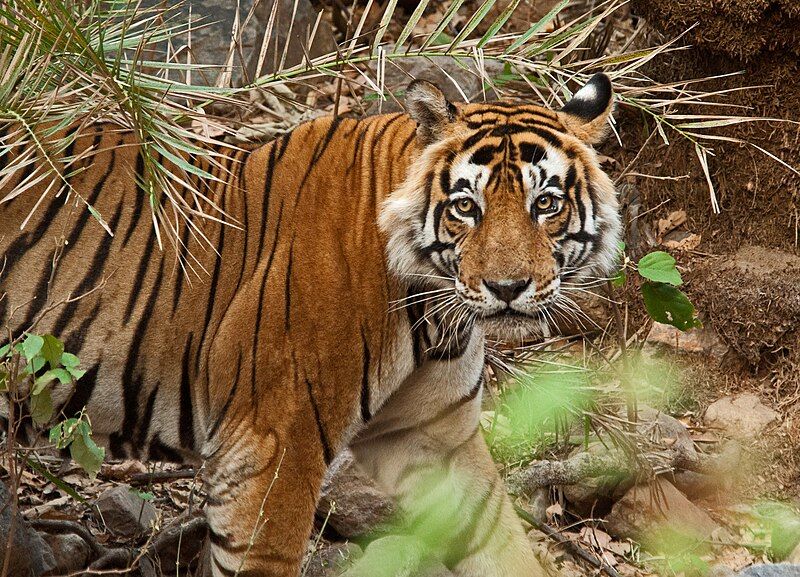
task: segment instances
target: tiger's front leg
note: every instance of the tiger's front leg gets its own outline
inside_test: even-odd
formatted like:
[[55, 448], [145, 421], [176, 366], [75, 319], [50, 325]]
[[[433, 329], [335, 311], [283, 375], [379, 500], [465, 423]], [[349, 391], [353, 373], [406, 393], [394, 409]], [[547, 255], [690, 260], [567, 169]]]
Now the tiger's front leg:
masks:
[[317, 494], [324, 474], [324, 463], [315, 464], [316, 459], [309, 461], [307, 451], [292, 440], [303, 436], [271, 430], [264, 433], [254, 433], [246, 417], [237, 425], [226, 428], [224, 444], [216, 457], [207, 462], [208, 501], [206, 511], [209, 530], [211, 574], [215, 577], [247, 576], [252, 577], [294, 577], [298, 575], [311, 531]]
[[[369, 429], [363, 432], [352, 446], [357, 461], [387, 492], [395, 497], [406, 517], [401, 529], [410, 539], [408, 549], [410, 555], [430, 555], [444, 564], [460, 577], [541, 577], [545, 574], [534, 555], [479, 429], [482, 390], [483, 339], [475, 335], [461, 358], [425, 362], [376, 416]], [[353, 574], [359, 576], [371, 568], [355, 566]], [[364, 559], [367, 564], [380, 561], [369, 559], [369, 547]]]

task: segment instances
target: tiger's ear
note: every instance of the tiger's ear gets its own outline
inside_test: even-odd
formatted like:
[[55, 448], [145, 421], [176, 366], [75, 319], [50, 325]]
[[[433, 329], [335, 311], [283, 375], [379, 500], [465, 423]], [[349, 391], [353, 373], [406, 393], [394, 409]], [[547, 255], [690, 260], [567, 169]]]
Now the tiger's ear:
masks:
[[580, 139], [590, 144], [596, 144], [604, 138], [608, 127], [607, 121], [613, 109], [613, 92], [611, 82], [608, 76], [602, 73], [597, 73], [585, 84], [561, 110], [559, 114], [564, 125]]
[[456, 107], [448, 101], [439, 87], [429, 81], [421, 80], [415, 80], [408, 85], [406, 90], [405, 101], [407, 111], [410, 117], [418, 123], [417, 133], [420, 140], [425, 145], [430, 144], [441, 138], [446, 129], [456, 118]]

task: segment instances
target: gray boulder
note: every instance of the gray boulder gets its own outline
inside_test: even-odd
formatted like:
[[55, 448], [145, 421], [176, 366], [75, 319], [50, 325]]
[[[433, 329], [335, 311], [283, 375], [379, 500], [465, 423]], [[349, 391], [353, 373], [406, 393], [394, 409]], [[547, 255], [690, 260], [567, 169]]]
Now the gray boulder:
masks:
[[[7, 555], [9, 562], [9, 575], [16, 577], [38, 577], [54, 569], [56, 565], [53, 554], [49, 546], [36, 531], [32, 529], [21, 515], [12, 516], [12, 508], [11, 496], [5, 485], [0, 481], [0, 568], [5, 563]], [[10, 543], [8, 539], [10, 531], [12, 535]]]

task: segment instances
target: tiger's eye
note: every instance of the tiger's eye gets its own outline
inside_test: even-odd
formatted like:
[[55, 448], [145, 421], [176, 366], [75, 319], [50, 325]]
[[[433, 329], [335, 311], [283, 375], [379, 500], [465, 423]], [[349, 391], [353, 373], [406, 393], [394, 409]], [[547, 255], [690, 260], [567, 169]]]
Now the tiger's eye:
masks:
[[547, 194], [538, 196], [535, 202], [535, 206], [538, 211], [545, 212], [554, 211], [557, 207], [557, 201], [554, 196]]
[[472, 199], [468, 198], [462, 198], [456, 201], [456, 209], [464, 215], [470, 215], [474, 212], [476, 208], [476, 204]]

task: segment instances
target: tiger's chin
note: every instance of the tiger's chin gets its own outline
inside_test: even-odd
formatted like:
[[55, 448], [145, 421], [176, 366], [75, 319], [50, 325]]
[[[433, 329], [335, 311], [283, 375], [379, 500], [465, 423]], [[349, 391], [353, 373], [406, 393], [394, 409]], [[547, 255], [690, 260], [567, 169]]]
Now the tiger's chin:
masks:
[[535, 339], [549, 336], [549, 328], [542, 314], [528, 314], [507, 309], [502, 312], [484, 316], [479, 316], [476, 321], [488, 336], [497, 339], [510, 343], [519, 343], [526, 340]]

